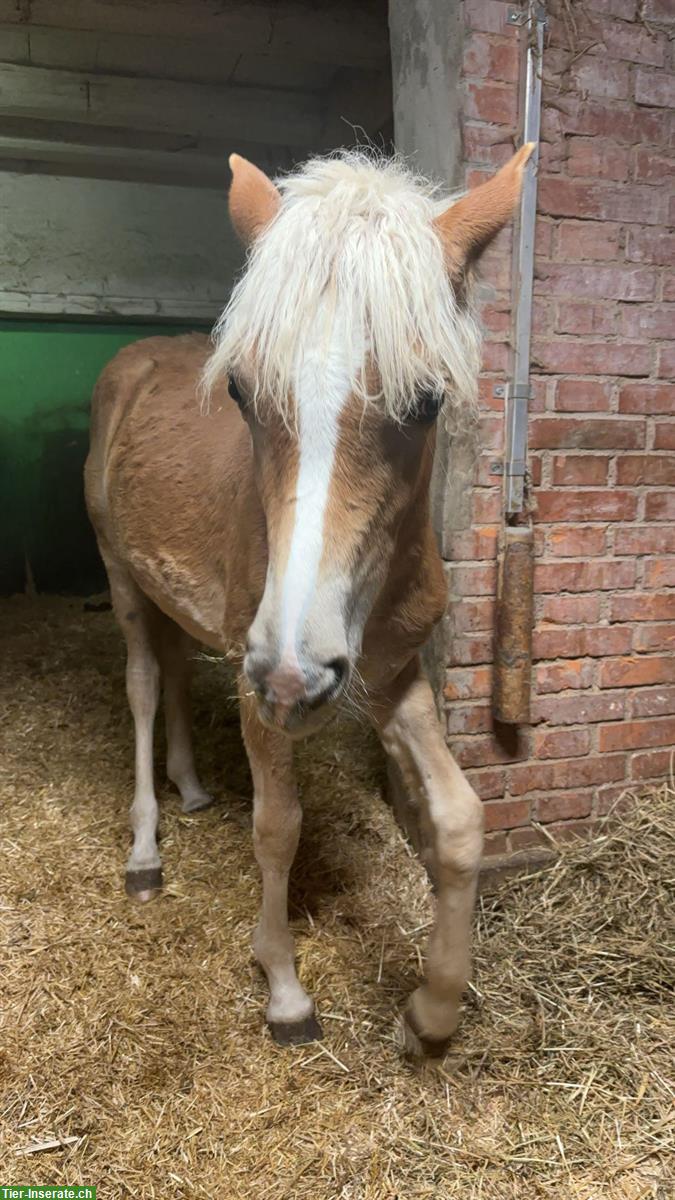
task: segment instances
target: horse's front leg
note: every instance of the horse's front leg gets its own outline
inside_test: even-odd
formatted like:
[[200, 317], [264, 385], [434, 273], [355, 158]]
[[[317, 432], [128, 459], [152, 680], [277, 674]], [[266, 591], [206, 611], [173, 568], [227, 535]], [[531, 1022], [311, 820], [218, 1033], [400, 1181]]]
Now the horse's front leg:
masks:
[[418, 661], [412, 662], [373, 707], [373, 719], [384, 745], [400, 769], [406, 787], [417, 804], [430, 840], [437, 897], [436, 917], [428, 945], [425, 979], [410, 998], [405, 1014], [407, 1049], [435, 1057], [443, 1054], [458, 1022], [460, 1001], [470, 970], [471, 922], [482, 848], [483, 813], [480, 801], [447, 748], [437, 716], [432, 692]]
[[296, 974], [294, 941], [288, 925], [288, 879], [299, 841], [302, 813], [298, 799], [293, 763], [292, 744], [288, 738], [265, 729], [257, 717], [254, 704], [242, 685], [240, 689], [242, 730], [254, 783], [253, 837], [256, 858], [262, 873], [262, 907], [259, 921], [253, 937], [253, 951], [267, 978], [271, 992], [266, 1017], [274, 1040], [283, 1045], [302, 1044], [322, 1037], [322, 1031], [314, 1013], [314, 1002], [301, 986]]

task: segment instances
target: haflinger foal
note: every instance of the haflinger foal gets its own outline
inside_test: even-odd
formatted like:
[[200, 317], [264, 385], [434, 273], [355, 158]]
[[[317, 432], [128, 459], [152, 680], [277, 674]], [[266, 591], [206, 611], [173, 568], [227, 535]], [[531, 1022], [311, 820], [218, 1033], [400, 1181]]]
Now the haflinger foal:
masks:
[[128, 895], [146, 901], [162, 888], [153, 769], [153, 725], [162, 681], [168, 742], [167, 771], [189, 812], [211, 801], [195, 774], [189, 721], [188, 656], [194, 639], [237, 661], [243, 735], [254, 782], [253, 840], [262, 876], [262, 908], [252, 947], [271, 988], [266, 1018], [277, 1042], [298, 1043], [322, 1036], [311, 999], [298, 980], [287, 914], [287, 881], [298, 843], [301, 818], [293, 767], [293, 741], [323, 726], [358, 682], [360, 700], [418, 808], [431, 840], [438, 900], [424, 977], [407, 1004], [404, 1023], [409, 1050], [439, 1056], [455, 1028], [470, 964], [470, 928], [482, 842], [481, 804], [447, 748], [418, 652], [446, 608], [444, 573], [430, 523], [429, 488], [438, 413], [460, 418], [474, 403], [480, 346], [468, 299], [470, 267], [513, 213], [531, 146], [525, 146], [490, 180], [454, 202], [437, 200], [435, 192], [396, 161], [377, 161], [352, 151], [313, 161], [276, 184], [242, 157], [232, 155], [229, 211], [235, 230], [248, 248], [247, 265], [215, 330], [215, 348], [205, 336], [153, 337], [124, 348], [101, 374], [93, 398], [91, 446], [86, 468], [87, 500], [127, 648], [127, 692], [135, 724], [135, 793], [131, 810], [133, 841], [125, 878]]

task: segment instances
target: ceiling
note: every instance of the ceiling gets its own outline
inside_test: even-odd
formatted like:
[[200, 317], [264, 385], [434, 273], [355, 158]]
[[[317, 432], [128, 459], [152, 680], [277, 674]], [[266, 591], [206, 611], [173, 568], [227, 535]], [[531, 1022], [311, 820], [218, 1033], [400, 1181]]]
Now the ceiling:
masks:
[[222, 187], [227, 154], [236, 150], [268, 168], [286, 167], [310, 154], [367, 137], [381, 143], [391, 140], [391, 91], [386, 0], [281, 0], [277, 3], [225, 0], [35, 0], [0, 0], [0, 169]]

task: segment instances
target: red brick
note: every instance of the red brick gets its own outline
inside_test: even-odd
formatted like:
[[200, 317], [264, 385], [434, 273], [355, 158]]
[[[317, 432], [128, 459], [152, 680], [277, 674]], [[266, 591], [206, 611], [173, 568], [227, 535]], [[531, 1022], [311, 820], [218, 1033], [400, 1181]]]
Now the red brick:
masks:
[[[541, 212], [552, 216], [595, 219], [600, 220], [605, 219], [616, 222], [643, 222], [648, 225], [662, 225], [666, 218], [664, 205], [649, 185], [602, 182], [588, 182], [551, 175], [542, 175], [538, 192], [538, 207]], [[630, 114], [630, 126], [636, 125], [635, 115]], [[617, 136], [621, 136], [621, 128], [617, 126]]]
[[625, 343], [610, 344], [606, 341], [588, 342], [560, 339], [556, 341], [536, 341], [533, 356], [534, 366], [543, 373], [582, 375], [587, 374], [599, 375], [646, 376], [651, 373], [652, 355], [650, 346]]
[[675, 593], [665, 592], [661, 594], [649, 593], [635, 593], [612, 597], [610, 602], [611, 608], [611, 619], [615, 621], [660, 621], [675, 620]]
[[550, 791], [588, 787], [598, 784], [618, 781], [625, 778], [626, 766], [626, 758], [625, 754], [591, 757], [574, 760], [510, 766], [508, 773], [508, 785], [512, 795], [519, 796], [535, 791]]
[[637, 517], [637, 495], [629, 491], [607, 489], [602, 491], [537, 491], [535, 518], [539, 523], [574, 521], [632, 521]]
[[597, 138], [573, 137], [568, 140], [568, 149], [567, 170], [569, 175], [599, 179], [626, 180], [629, 174], [630, 154], [628, 147], [614, 143], [608, 140]]
[[672, 337], [675, 326], [675, 305], [660, 305], [653, 307], [641, 304], [637, 305], [629, 304], [621, 307], [619, 331], [620, 335], [627, 338], [659, 339]]
[[448, 568], [448, 575], [451, 594], [462, 596], [494, 595], [496, 586], [496, 568], [494, 564], [486, 565], [459, 565], [450, 564]]
[[647, 105], [654, 107], [675, 108], [675, 75], [638, 68], [635, 75], [635, 98], [638, 104]]
[[653, 229], [638, 227], [629, 230], [627, 236], [626, 259], [633, 262], [650, 263], [656, 265], [668, 265], [675, 260], [675, 233], [667, 229]]
[[646, 496], [645, 509], [645, 518], [648, 520], [660, 520], [675, 521], [675, 493], [671, 492], [654, 492]]
[[656, 288], [656, 281], [653, 271], [646, 267], [628, 265], [580, 264], [551, 262], [538, 264], [536, 272], [537, 282], [535, 286], [536, 293], [545, 296], [560, 296], [566, 299], [574, 295], [585, 301], [596, 299], [605, 302], [610, 299], [637, 301], [645, 301], [654, 299]]
[[577, 659], [558, 663], [542, 663], [537, 665], [535, 669], [536, 690], [538, 694], [555, 693], [570, 689], [582, 689], [590, 687], [593, 681], [594, 663]]
[[609, 411], [610, 393], [609, 384], [595, 380], [569, 379], [560, 379], [556, 385], [555, 402], [555, 407], [558, 411], [571, 412], [598, 411]]
[[502, 496], [500, 488], [495, 487], [491, 489], [474, 489], [471, 505], [472, 522], [478, 525], [491, 524], [495, 523], [500, 519], [502, 511]]
[[606, 530], [596, 527], [582, 527], [570, 525], [552, 529], [549, 535], [549, 552], [556, 557], [592, 557], [604, 554], [606, 550]]
[[463, 68], [465, 75], [499, 81], [514, 82], [518, 80], [519, 64], [519, 47], [512, 35], [499, 41], [490, 40], [482, 36], [472, 34], [465, 40], [463, 60]]
[[498, 531], [496, 526], [487, 526], [449, 534], [449, 540], [451, 548], [451, 556], [453, 560], [490, 560], [496, 557], [498, 541]]
[[635, 158], [635, 164], [634, 177], [640, 181], [660, 184], [664, 183], [673, 172], [674, 167], [673, 159], [659, 153], [649, 148], [638, 148]]
[[[559, 302], [555, 324], [555, 331], [563, 334], [596, 335], [602, 334], [611, 335], [615, 334], [616, 320], [616, 308], [608, 303], [602, 304], [594, 303], [590, 304], [577, 301]], [[539, 328], [535, 322], [533, 327], [536, 333], [548, 331], [545, 325]], [[537, 313], [542, 305], [537, 304]]]
[[517, 90], [507, 85], [482, 81], [478, 83], [468, 81], [465, 85], [464, 93], [465, 99], [464, 111], [466, 118], [485, 121], [514, 128], [517, 116]]
[[573, 696], [546, 696], [538, 698], [534, 706], [534, 718], [558, 725], [589, 723], [621, 719], [625, 712], [625, 695], [621, 692], [610, 693], [606, 692], [602, 694], [594, 693], [583, 693]]
[[467, 773], [471, 785], [481, 799], [493, 799], [503, 797], [505, 789], [505, 771], [501, 769], [489, 768], [485, 769], [471, 770]]
[[640, 625], [635, 629], [634, 645], [635, 651], [646, 652], [666, 651], [675, 653], [675, 622], [670, 622], [665, 624], [646, 624]]
[[483, 861], [489, 864], [490, 860], [497, 857], [501, 858], [507, 853], [508, 847], [508, 843], [506, 834], [501, 832], [492, 832], [485, 835], [483, 845]]
[[528, 858], [532, 857], [528, 852], [538, 849], [543, 848], [547, 858], [551, 853], [551, 846], [550, 841], [540, 829], [524, 827], [510, 831], [507, 838], [509, 849], [513, 855], [524, 851]]
[[630, 777], [635, 780], [668, 778], [672, 774], [674, 758], [672, 749], [648, 751], [631, 755]]
[[530, 806], [529, 801], [520, 800], [516, 801], [510, 800], [503, 801], [499, 800], [486, 802], [483, 807], [486, 831], [507, 829], [528, 824], [530, 819]]
[[583, 594], [575, 596], [563, 595], [544, 596], [542, 604], [541, 620], [550, 622], [554, 624], [580, 624], [596, 622], [599, 618], [600, 604], [600, 597], [593, 594]]
[[586, 7], [591, 10], [613, 15], [621, 18], [627, 21], [632, 21], [636, 14], [638, 0], [586, 0]]
[[[556, 108], [545, 106], [542, 115], [542, 129], [544, 138], [555, 140], [573, 134], [604, 136], [631, 144], [666, 144], [669, 134], [669, 114], [657, 108], [620, 107], [614, 104], [582, 99], [568, 95], [556, 101]], [[635, 209], [637, 215], [616, 217], [607, 212], [585, 213], [585, 215], [607, 216], [611, 219], [626, 219], [639, 221], [639, 205], [632, 203], [632, 199], [628, 209]], [[572, 207], [571, 215], [581, 215], [584, 209]], [[660, 223], [656, 220], [649, 223]]]
[[602, 657], [607, 654], [620, 654], [631, 650], [633, 633], [631, 626], [597, 626], [588, 628], [552, 628], [536, 629], [534, 635], [534, 657], [538, 660], [547, 660], [557, 658]]
[[630, 528], [623, 527], [616, 529], [614, 542], [616, 555], [640, 555], [670, 553], [675, 553], [675, 528], [659, 526], [637, 526]]
[[675, 687], [657, 687], [643, 689], [635, 694], [632, 701], [632, 717], [640, 717], [657, 716], [675, 713]]
[[675, 658], [634, 656], [616, 659], [607, 659], [599, 665], [599, 686], [603, 688], [626, 687], [637, 687], [650, 684], [675, 681]]
[[580, 592], [599, 590], [603, 591], [633, 587], [635, 579], [635, 563], [628, 561], [602, 560], [585, 561], [567, 561], [541, 562], [535, 565], [535, 589], [537, 593], [565, 591]]
[[601, 753], [619, 750], [637, 749], [667, 745], [672, 746], [675, 742], [675, 717], [664, 717], [607, 725], [600, 725], [598, 732], [598, 743]]
[[566, 449], [641, 449], [645, 444], [645, 426], [643, 421], [622, 418], [541, 416], [531, 420], [529, 441], [531, 448]]
[[451, 748], [460, 766], [465, 768], [497, 765], [519, 760], [527, 757], [526, 747], [527, 741], [526, 737], [514, 731], [514, 736], [509, 744], [499, 741], [496, 736], [484, 734], [472, 735], [453, 741]]
[[667, 587], [675, 587], [675, 558], [671, 557], [664, 559], [659, 558], [645, 563], [643, 582], [644, 587], [650, 589], [657, 589]]
[[565, 792], [540, 798], [536, 801], [535, 806], [536, 819], [542, 823], [547, 823], [588, 817], [592, 808], [593, 794], [592, 790]]
[[464, 6], [464, 18], [469, 27], [488, 33], [493, 33], [503, 35], [508, 27], [506, 23], [506, 12], [504, 0], [465, 0]]
[[589, 455], [580, 456], [572, 455], [559, 456], [555, 455], [552, 459], [552, 481], [555, 486], [572, 486], [579, 487], [602, 486], [607, 484], [609, 464], [609, 458]]
[[627, 455], [619, 458], [617, 464], [617, 483], [621, 485], [635, 485], [670, 486], [675, 485], [675, 459], [670, 455]]
[[458, 735], [489, 732], [493, 726], [491, 704], [473, 703], [475, 704], [453, 704], [448, 707], [446, 715], [446, 724], [448, 735]]
[[657, 374], [660, 378], [671, 379], [675, 379], [675, 342], [665, 345], [660, 348], [658, 354]]
[[629, 98], [630, 70], [628, 64], [610, 60], [592, 55], [581, 55], [571, 65], [569, 75], [570, 79], [582, 93], [606, 99], [623, 100]]
[[648, 21], [665, 22], [672, 22], [675, 18], [673, 11], [671, 0], [646, 0], [642, 7], [642, 17]]
[[495, 603], [491, 597], [486, 599], [465, 600], [452, 606], [449, 613], [448, 624], [450, 635], [490, 630], [493, 626]]
[[482, 698], [490, 695], [492, 688], [492, 672], [490, 667], [484, 666], [479, 666], [475, 668], [450, 668], [446, 670], [444, 696], [447, 701], [466, 699]]
[[558, 257], [565, 262], [592, 260], [614, 260], [620, 257], [621, 249], [621, 225], [602, 221], [580, 221], [566, 220], [561, 222], [558, 232]]
[[492, 660], [493, 652], [493, 636], [491, 632], [470, 637], [453, 637], [450, 643], [449, 656], [452, 662], [458, 665], [466, 665], [488, 663]]
[[659, 423], [655, 428], [654, 449], [660, 449], [675, 450], [675, 422]]
[[625, 783], [621, 784], [598, 787], [595, 794], [595, 811], [600, 816], [605, 815], [611, 811], [617, 812], [629, 806], [631, 802]]
[[[658, 67], [664, 65], [667, 46], [667, 39], [664, 34], [653, 30], [646, 26], [627, 25], [622, 21], [613, 22], [603, 21], [601, 29], [602, 44], [594, 49], [594, 53], [604, 57], [624, 59], [631, 63], [639, 63]], [[624, 16], [623, 12], [614, 15]]]
[[535, 732], [533, 749], [535, 757], [542, 759], [579, 757], [588, 753], [590, 749], [590, 733], [588, 729], [576, 729], [548, 730]]
[[465, 160], [469, 163], [475, 163], [497, 168], [505, 164], [511, 157], [513, 153], [513, 144], [511, 139], [502, 128], [465, 122], [463, 132], [463, 136]]
[[623, 413], [642, 413], [646, 415], [654, 415], [675, 413], [675, 386], [666, 384], [642, 383], [632, 383], [622, 386], [619, 395], [619, 411]]

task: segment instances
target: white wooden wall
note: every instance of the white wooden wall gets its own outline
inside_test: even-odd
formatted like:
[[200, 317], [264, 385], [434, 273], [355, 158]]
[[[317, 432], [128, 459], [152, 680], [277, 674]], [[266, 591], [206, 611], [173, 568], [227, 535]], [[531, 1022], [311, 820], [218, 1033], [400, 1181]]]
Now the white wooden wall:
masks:
[[108, 314], [211, 320], [221, 311], [242, 253], [228, 225], [224, 169], [223, 190], [101, 179], [0, 173], [0, 312], [62, 315]]

